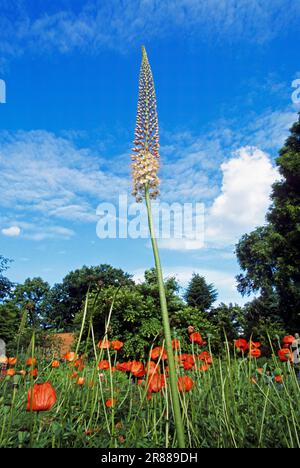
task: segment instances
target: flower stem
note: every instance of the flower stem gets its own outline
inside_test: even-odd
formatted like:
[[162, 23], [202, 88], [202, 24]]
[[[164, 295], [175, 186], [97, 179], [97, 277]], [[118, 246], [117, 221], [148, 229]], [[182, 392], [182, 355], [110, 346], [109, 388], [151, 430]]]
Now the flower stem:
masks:
[[156, 268], [160, 300], [164, 331], [166, 347], [168, 357], [169, 373], [172, 403], [178, 444], [179, 448], [185, 448], [184, 430], [182, 421], [180, 404], [177, 383], [177, 378], [174, 358], [173, 354], [171, 332], [164, 285], [161, 265], [154, 225], [152, 213], [150, 197], [148, 188], [146, 186], [145, 191], [145, 198], [147, 210], [149, 227], [150, 233]]

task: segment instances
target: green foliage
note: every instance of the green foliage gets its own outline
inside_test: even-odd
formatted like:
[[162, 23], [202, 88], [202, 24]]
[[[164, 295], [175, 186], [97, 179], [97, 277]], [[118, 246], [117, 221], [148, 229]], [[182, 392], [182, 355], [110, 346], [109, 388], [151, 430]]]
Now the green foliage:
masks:
[[23, 284], [18, 284], [15, 288], [11, 296], [12, 303], [21, 311], [27, 310], [28, 315], [28, 323], [31, 327], [35, 327], [37, 329], [45, 326], [49, 308], [49, 298], [50, 288], [49, 284], [40, 278], [38, 277], [33, 279], [27, 278]]
[[252, 339], [254, 341], [258, 341], [262, 344], [261, 350], [264, 356], [271, 356], [271, 347], [278, 348], [283, 338], [287, 333], [282, 322], [269, 318], [260, 318], [257, 322], [253, 324], [252, 328], [248, 327], [245, 332], [245, 336]]
[[197, 274], [193, 274], [192, 278], [189, 284], [185, 294], [185, 298], [189, 306], [194, 307], [204, 312], [208, 311], [216, 300], [218, 295], [216, 290], [212, 284], [207, 284], [205, 278]]
[[6, 297], [7, 297], [13, 285], [12, 284], [9, 280], [9, 279], [4, 276], [3, 277], [3, 272], [5, 272], [8, 268], [8, 267], [10, 260], [9, 260], [1, 255], [0, 256], [0, 301], [1, 301]]
[[63, 279], [62, 283], [57, 284], [52, 288], [49, 299], [49, 311], [48, 320], [50, 325], [57, 329], [61, 329], [68, 331], [72, 329], [73, 322], [76, 315], [80, 310], [85, 299], [88, 289], [92, 291], [112, 285], [118, 286], [121, 285], [133, 285], [131, 277], [120, 269], [116, 269], [109, 265], [103, 265], [88, 267], [84, 266], [80, 269], [71, 272]]
[[[260, 291], [263, 298], [275, 295], [277, 302], [277, 311], [273, 309], [275, 321], [280, 316], [288, 329], [296, 332], [300, 327], [300, 228], [300, 116], [298, 121], [293, 125], [290, 136], [280, 152], [277, 163], [282, 179], [274, 184], [271, 198], [272, 202], [267, 218], [268, 225], [260, 227], [251, 233], [242, 237], [236, 249], [237, 257], [243, 273], [237, 277], [239, 284], [238, 289], [243, 294], [248, 294], [254, 291]], [[270, 315], [270, 311], [265, 311], [264, 315]]]
[[12, 341], [16, 334], [19, 326], [21, 317], [20, 312], [13, 302], [9, 301], [4, 301], [0, 306], [0, 336], [8, 345]]

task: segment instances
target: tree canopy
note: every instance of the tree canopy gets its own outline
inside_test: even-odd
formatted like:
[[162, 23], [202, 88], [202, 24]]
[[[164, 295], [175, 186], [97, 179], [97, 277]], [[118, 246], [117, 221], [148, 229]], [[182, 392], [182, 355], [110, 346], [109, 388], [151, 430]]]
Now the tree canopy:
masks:
[[[266, 218], [267, 224], [242, 237], [236, 248], [237, 257], [243, 273], [238, 276], [238, 290], [243, 294], [260, 291], [261, 295], [260, 302], [260, 309], [263, 314], [277, 319], [281, 318], [290, 331], [298, 331], [300, 326], [300, 187], [300, 114], [298, 121], [292, 126], [289, 136], [280, 152], [276, 162], [282, 179], [273, 185], [270, 208]], [[270, 300], [273, 305], [270, 309]], [[266, 306], [261, 308], [263, 302]]]

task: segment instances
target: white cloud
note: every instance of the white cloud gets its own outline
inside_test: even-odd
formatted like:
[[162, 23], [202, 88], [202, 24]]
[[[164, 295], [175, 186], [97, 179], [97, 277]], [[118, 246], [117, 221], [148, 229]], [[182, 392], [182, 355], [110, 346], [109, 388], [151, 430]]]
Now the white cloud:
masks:
[[[227, 272], [222, 270], [202, 268], [189, 266], [179, 266], [177, 265], [172, 267], [168, 266], [163, 266], [163, 274], [165, 278], [175, 277], [179, 283], [181, 287], [186, 288], [194, 273], [204, 276], [207, 282], [214, 284], [219, 294], [217, 302], [235, 302], [239, 304], [243, 304], [250, 299], [249, 298], [245, 299], [241, 298], [236, 289], [236, 282], [233, 271]], [[144, 275], [145, 269], [139, 269], [132, 272], [134, 280], [138, 283], [144, 281]]]
[[21, 229], [17, 226], [12, 226], [8, 228], [3, 228], [2, 231], [1, 231], [4, 236], [11, 237], [16, 237], [20, 236], [21, 232]]
[[208, 245], [227, 245], [236, 242], [242, 234], [251, 230], [265, 222], [265, 216], [270, 203], [271, 186], [279, 177], [277, 169], [274, 168], [268, 155], [257, 148], [249, 147], [243, 147], [234, 156], [234, 157], [223, 163], [221, 167], [223, 174], [221, 193], [214, 201], [207, 215], [206, 222], [205, 240]]

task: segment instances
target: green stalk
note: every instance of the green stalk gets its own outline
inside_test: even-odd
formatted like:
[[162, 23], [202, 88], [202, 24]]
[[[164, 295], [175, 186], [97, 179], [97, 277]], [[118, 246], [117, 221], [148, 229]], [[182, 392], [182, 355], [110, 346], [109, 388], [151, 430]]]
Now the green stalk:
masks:
[[185, 443], [184, 430], [182, 421], [181, 410], [178, 391], [176, 370], [174, 358], [173, 354], [171, 332], [166, 298], [164, 285], [161, 265], [154, 225], [152, 213], [151, 204], [148, 187], [145, 187], [145, 199], [147, 208], [149, 228], [154, 256], [157, 275], [162, 316], [166, 348], [168, 357], [169, 373], [171, 396], [178, 444], [179, 448], [185, 448]]

